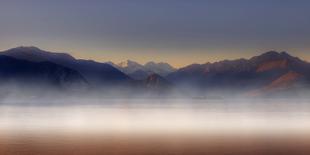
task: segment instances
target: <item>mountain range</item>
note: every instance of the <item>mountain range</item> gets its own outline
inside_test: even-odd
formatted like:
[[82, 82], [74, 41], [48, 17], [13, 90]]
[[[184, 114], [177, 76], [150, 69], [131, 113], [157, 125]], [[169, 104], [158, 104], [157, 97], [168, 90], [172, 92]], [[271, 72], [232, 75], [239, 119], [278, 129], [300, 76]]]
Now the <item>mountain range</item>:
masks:
[[130, 92], [136, 92], [132, 90], [147, 90], [145, 92], [150, 92], [158, 94], [166, 94], [168, 90], [172, 89], [189, 94], [195, 94], [204, 95], [214, 93], [242, 94], [248, 96], [271, 96], [288, 93], [307, 92], [310, 87], [310, 64], [285, 52], [270, 51], [248, 59], [226, 60], [212, 63], [198, 64], [193, 64], [177, 69], [166, 63], [161, 63], [149, 62], [143, 65], [133, 61], [128, 60], [118, 64], [111, 62], [103, 63], [90, 60], [77, 59], [66, 53], [57, 53], [45, 51], [35, 47], [19, 47], [0, 52], [0, 82], [3, 84], [7, 83], [32, 84], [39, 86], [48, 85], [62, 89], [77, 89], [87, 87], [87, 90], [108, 90], [114, 88], [129, 88]]
[[89, 84], [93, 87], [98, 87], [96, 86], [103, 87], [109, 85], [116, 85], [127, 82], [132, 79], [122, 72], [108, 64], [104, 63], [96, 62], [92, 60], [88, 60], [76, 59], [70, 55], [65, 53], [55, 53], [42, 50], [36, 47], [18, 47], [14, 48], [1, 52], [0, 51], [0, 55], [11, 57], [17, 59], [23, 60], [35, 63], [46, 62], [52, 63], [58, 65], [71, 69], [77, 72], [80, 76], [84, 77]]
[[167, 63], [162, 62], [158, 63], [152, 61], [148, 62], [143, 65], [140, 64], [134, 61], [128, 60], [117, 64], [116, 64], [112, 62], [106, 62], [109, 64], [113, 66], [126, 74], [132, 78], [136, 80], [141, 80], [145, 79], [149, 76], [153, 74], [157, 74], [164, 77], [173, 72], [177, 70], [169, 64]]
[[175, 72], [168, 75], [167, 79], [180, 86], [185, 86], [198, 89], [203, 92], [207, 91], [215, 91], [217, 90], [226, 91], [230, 93], [236, 93], [230, 90], [238, 90], [238, 92], [245, 92], [254, 95], [273, 95], [273, 94], [291, 90], [307, 90], [310, 78], [310, 64], [307, 62], [292, 56], [285, 52], [270, 51], [258, 56], [253, 57], [249, 59], [227, 60], [211, 63], [190, 65], [180, 69]]

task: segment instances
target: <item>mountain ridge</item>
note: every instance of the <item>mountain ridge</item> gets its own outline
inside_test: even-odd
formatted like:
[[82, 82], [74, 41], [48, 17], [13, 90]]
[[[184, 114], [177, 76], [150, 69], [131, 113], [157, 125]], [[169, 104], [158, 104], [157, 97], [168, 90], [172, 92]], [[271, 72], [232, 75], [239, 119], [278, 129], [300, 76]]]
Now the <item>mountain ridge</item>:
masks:
[[114, 63], [110, 61], [106, 63], [108, 63], [117, 68], [134, 79], [137, 80], [142, 80], [155, 73], [161, 76], [165, 76], [177, 70], [169, 64], [164, 62], [161, 62], [157, 63], [153, 61], [150, 61], [146, 63], [143, 65], [131, 60], [126, 60], [128, 61], [121, 62], [117, 64]]
[[18, 59], [8, 56], [0, 55], [0, 82], [2, 87], [5, 85], [13, 85], [17, 86], [21, 88], [25, 86], [38, 87], [44, 87], [44, 86], [55, 89], [71, 89], [71, 88], [75, 89], [77, 88], [82, 89], [81, 86], [86, 88], [88, 84], [87, 80], [80, 74], [76, 71], [66, 67], [53, 63], [45, 61], [41, 62], [33, 62], [25, 60]]
[[131, 80], [129, 77], [112, 66], [108, 64], [98, 62], [91, 60], [76, 59], [70, 55], [66, 53], [55, 53], [39, 49], [39, 48], [31, 46], [28, 47], [22, 46], [20, 47], [14, 48], [0, 52], [0, 55], [3, 55], [13, 57], [19, 59], [36, 62], [40, 62], [47, 61], [60, 65], [70, 68], [78, 72], [93, 86], [103, 86], [109, 84], [121, 84], [125, 82], [129, 82]]
[[168, 80], [173, 81], [177, 85], [182, 85], [200, 88], [200, 90], [221, 89], [234, 89], [241, 90], [245, 91], [250, 90], [260, 89], [270, 84], [282, 76], [290, 72], [294, 72], [299, 74], [303, 76], [308, 80], [310, 79], [310, 67], [309, 63], [298, 58], [292, 56], [285, 52], [270, 51], [248, 59], [225, 60], [212, 63], [198, 64], [194, 64], [186, 66], [173, 73], [169, 74], [167, 77]]
[[[196, 92], [200, 94], [204, 94], [220, 90], [224, 90], [230, 93], [234, 93], [255, 92], [251, 94], [259, 94], [259, 96], [265, 96], [282, 92], [287, 92], [291, 90], [298, 90], [307, 89], [308, 84], [310, 84], [310, 65], [308, 62], [293, 56], [286, 52], [269, 51], [247, 59], [224, 60], [211, 63], [209, 62], [202, 64], [191, 64], [182, 68], [176, 69], [167, 63], [162, 62], [158, 63], [151, 61], [142, 65], [134, 61], [128, 60], [124, 63], [116, 64], [112, 62], [103, 63], [90, 60], [77, 59], [66, 53], [55, 53], [42, 50], [36, 47], [27, 47], [21, 46], [0, 52], [0, 57], [4, 56], [13, 58], [17, 61], [26, 61], [32, 64], [49, 63], [55, 64], [59, 68], [68, 68], [73, 72], [82, 76], [89, 85], [100, 89], [121, 87], [125, 86], [131, 89], [142, 88], [142, 93], [144, 89], [153, 89], [157, 93], [163, 91], [167, 88], [179, 89], [183, 91], [185, 89]], [[52, 68], [47, 67], [42, 73], [52, 71]], [[37, 74], [42, 78], [45, 74]], [[29, 74], [35, 74], [29, 70]], [[162, 74], [155, 73], [160, 71]]]

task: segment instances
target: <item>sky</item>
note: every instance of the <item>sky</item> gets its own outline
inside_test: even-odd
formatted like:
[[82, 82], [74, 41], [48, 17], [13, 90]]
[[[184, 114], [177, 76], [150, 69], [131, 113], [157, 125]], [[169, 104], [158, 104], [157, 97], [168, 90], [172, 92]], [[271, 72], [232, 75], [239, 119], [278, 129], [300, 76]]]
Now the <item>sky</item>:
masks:
[[18, 46], [36, 46], [42, 49], [57, 52], [67, 52], [78, 58], [91, 59], [104, 62], [109, 61], [118, 62], [130, 59], [142, 63], [149, 61], [162, 62], [168, 62], [174, 66], [179, 67], [194, 63], [212, 62], [225, 59], [248, 58], [270, 50], [287, 51], [291, 54], [310, 61], [310, 0], [304, 0], [26, 0], [0, 0], [0, 51]]

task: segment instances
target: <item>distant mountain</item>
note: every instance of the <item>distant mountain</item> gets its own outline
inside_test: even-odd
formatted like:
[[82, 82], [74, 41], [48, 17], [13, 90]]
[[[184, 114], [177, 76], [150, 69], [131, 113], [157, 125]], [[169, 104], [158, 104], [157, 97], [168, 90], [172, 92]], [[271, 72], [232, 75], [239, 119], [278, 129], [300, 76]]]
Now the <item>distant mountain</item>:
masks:
[[259, 89], [258, 89], [245, 93], [249, 96], [256, 97], [256, 96], [261, 97], [261, 96], [272, 97], [279, 95], [283, 96], [284, 95], [290, 96], [291, 95], [295, 95], [293, 96], [308, 94], [309, 92], [309, 81], [305, 79], [304, 75], [291, 71], [281, 76], [267, 85]]
[[130, 73], [134, 72], [138, 70], [141, 70], [146, 71], [143, 65], [141, 65], [138, 63], [134, 61], [128, 60], [126, 62], [122, 62], [117, 64], [116, 66], [117, 66], [123, 71], [126, 73]]
[[142, 65], [134, 61], [128, 60], [127, 61], [116, 64], [115, 64], [112, 62], [106, 62], [109, 64], [118, 69], [130, 77], [136, 80], [144, 80], [148, 76], [153, 73], [154, 72], [152, 72], [148, 70]]
[[[308, 81], [310, 78], [310, 64], [290, 55], [285, 52], [279, 52], [271, 51], [258, 56], [256, 56], [250, 59], [226, 60], [213, 63], [197, 64], [190, 65], [180, 69], [175, 72], [168, 75], [167, 79], [180, 86], [195, 88], [202, 90], [227, 90], [234, 89], [242, 91], [266, 89], [267, 87], [269, 90], [277, 88], [281, 85], [289, 85], [289, 83], [294, 83], [299, 81], [303, 77], [304, 81]], [[290, 87], [284, 87], [287, 89]]]
[[142, 80], [146, 79], [149, 75], [154, 74], [152, 72], [140, 70], [138, 70], [131, 73], [128, 73], [127, 75], [136, 80]]
[[[39, 88], [42, 90], [46, 90], [44, 87], [59, 89], [73, 89], [82, 87], [87, 86], [87, 82], [81, 74], [76, 71], [66, 67], [53, 63], [45, 61], [43, 62], [34, 62], [23, 60], [18, 59], [11, 57], [2, 55], [0, 58], [0, 81], [2, 90], [6, 86], [17, 86], [18, 88], [25, 87], [27, 88], [27, 91], [31, 91], [32, 88]], [[31, 85], [31, 88], [30, 87], [26, 87]]]
[[0, 55], [4, 55], [16, 58], [35, 62], [50, 61], [62, 61], [62, 62], [75, 60], [75, 58], [68, 54], [64, 53], [56, 53], [45, 51], [33, 46], [22, 46], [14, 48], [4, 51], [1, 52]]
[[117, 68], [123, 72], [128, 75], [132, 78], [138, 80], [142, 80], [146, 78], [150, 75], [155, 73], [161, 76], [165, 76], [177, 70], [167, 63], [160, 62], [162, 63], [149, 62], [144, 65], [142, 65], [136, 62], [129, 60], [125, 61], [118, 64], [114, 64], [113, 62], [107, 62], [110, 64], [116, 68]]
[[143, 82], [143, 84], [146, 89], [146, 91], [153, 93], [151, 94], [162, 95], [168, 95], [170, 94], [165, 94], [172, 90], [174, 88], [172, 83], [167, 80], [159, 75], [157, 74], [150, 74]]
[[75, 70], [81, 74], [89, 83], [91, 85], [95, 87], [99, 87], [109, 85], [115, 85], [127, 83], [132, 79], [109, 64], [96, 62], [91, 60], [86, 60], [76, 59], [70, 55], [65, 53], [56, 53], [45, 51], [35, 47], [18, 47], [11, 49], [1, 52], [0, 51], [0, 55], [3, 55], [13, 57], [17, 59], [25, 60], [35, 62], [43, 62], [47, 61]]
[[42, 90], [41, 87], [48, 86], [57, 89], [66, 89], [70, 90], [77, 89], [84, 87], [91, 88], [99, 88], [101, 93], [110, 94], [114, 95], [116, 89], [104, 89], [109, 86], [112, 88], [117, 88], [124, 93], [137, 95], [142, 94], [169, 94], [168, 91], [179, 92], [192, 96], [194, 95], [205, 96], [205, 94], [212, 94], [209, 96], [219, 96], [219, 94], [228, 94], [230, 95], [241, 94], [253, 97], [260, 96], [273, 96], [287, 94], [292, 94], [307, 93], [310, 87], [310, 64], [285, 52], [270, 51], [248, 59], [226, 60], [212, 63], [198, 64], [193, 64], [176, 70], [167, 63], [161, 63], [149, 62], [144, 65], [129, 60], [119, 64], [115, 64], [111, 62], [106, 63], [102, 63], [89, 60], [76, 59], [70, 55], [65, 53], [56, 53], [45, 51], [35, 47], [19, 47], [0, 52], [0, 84], [3, 89], [5, 85], [16, 85], [24, 87], [23, 91], [27, 91], [29, 84]]
[[154, 73], [158, 74], [162, 76], [165, 76], [177, 70], [169, 64], [167, 63], [162, 62], [158, 63], [156, 63], [152, 61], [147, 63], [144, 66], [147, 70], [152, 71]]
[[147, 77], [144, 81], [144, 83], [146, 87], [155, 88], [164, 88], [171, 87], [172, 85], [169, 81], [157, 74], [151, 74], [151, 75]]

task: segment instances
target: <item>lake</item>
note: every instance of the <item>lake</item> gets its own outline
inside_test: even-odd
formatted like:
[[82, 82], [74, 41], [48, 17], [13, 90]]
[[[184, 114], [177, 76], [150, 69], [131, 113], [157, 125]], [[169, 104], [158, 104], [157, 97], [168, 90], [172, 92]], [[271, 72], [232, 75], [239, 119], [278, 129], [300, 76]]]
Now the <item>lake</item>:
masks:
[[23, 154], [27, 155], [40, 154], [61, 154], [65, 155], [70, 154], [126, 154], [206, 154], [260, 154], [310, 154], [310, 109], [307, 100], [193, 100], [175, 99], [171, 100], [137, 99], [107, 99], [105, 100], [93, 100], [54, 102], [30, 103], [3, 103], [0, 107], [0, 154]]

